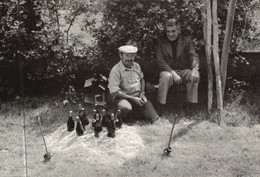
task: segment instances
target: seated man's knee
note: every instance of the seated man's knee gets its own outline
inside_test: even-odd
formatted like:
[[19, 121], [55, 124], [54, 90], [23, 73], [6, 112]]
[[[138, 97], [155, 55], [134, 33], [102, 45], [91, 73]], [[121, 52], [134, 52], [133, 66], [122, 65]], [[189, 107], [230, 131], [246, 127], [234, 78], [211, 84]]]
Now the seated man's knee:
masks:
[[126, 114], [127, 113], [132, 111], [132, 106], [128, 101], [124, 99], [120, 99], [118, 102], [118, 108], [121, 109], [122, 112]]
[[[190, 69], [185, 69], [183, 75], [182, 79], [183, 79], [187, 82], [192, 81], [193, 82], [194, 81], [192, 77], [192, 70]], [[200, 79], [200, 75], [198, 72], [198, 78], [196, 82], [197, 83], [198, 83]]]
[[119, 106], [118, 105], [118, 109], [119, 109], [124, 113], [122, 114], [126, 114], [132, 111], [132, 107], [128, 107], [124, 106], [125, 107]]
[[184, 69], [183, 71], [184, 75], [186, 75], [191, 76], [192, 72], [192, 70], [190, 69]]
[[[190, 69], [185, 69], [185, 72], [189, 75], [191, 75], [192, 74], [192, 70]], [[197, 72], [200, 74], [199, 71]], [[201, 75], [199, 75], [199, 76], [200, 76]]]
[[172, 76], [170, 72], [164, 71], [160, 73], [160, 82], [167, 82], [171, 80], [172, 78]]

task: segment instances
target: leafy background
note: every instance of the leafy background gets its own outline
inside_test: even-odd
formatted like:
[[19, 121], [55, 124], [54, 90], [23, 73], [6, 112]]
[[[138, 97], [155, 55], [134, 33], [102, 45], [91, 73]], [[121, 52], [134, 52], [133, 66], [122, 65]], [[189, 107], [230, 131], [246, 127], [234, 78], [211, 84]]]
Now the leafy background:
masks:
[[[142, 0], [137, 1], [131, 0], [122, 0], [100, 1], [90, 0], [86, 1], [82, 0], [4, 0], [0, 2], [0, 42], [1, 46], [0, 55], [0, 93], [2, 97], [6, 97], [18, 94], [22, 88], [21, 78], [24, 79], [25, 94], [51, 93], [64, 92], [72, 85], [78, 88], [82, 87], [85, 79], [92, 76], [96, 72], [102, 72], [107, 75], [112, 66], [119, 60], [118, 55], [117, 48], [130, 40], [135, 41], [139, 49], [137, 60], [141, 65], [148, 81], [156, 78], [156, 67], [154, 63], [154, 48], [156, 40], [162, 34], [165, 20], [169, 17], [177, 17], [181, 24], [183, 33], [194, 36], [194, 43], [199, 54], [201, 55], [202, 65], [206, 63], [203, 57], [204, 49], [204, 45], [202, 29], [203, 24], [201, 12], [204, 5], [198, 0], [152, 0], [154, 1]], [[252, 21], [257, 1], [251, 0], [237, 1], [237, 5], [234, 24], [234, 29], [231, 42], [231, 51], [230, 66], [235, 68], [238, 64], [247, 65], [246, 58], [242, 57], [237, 50], [241, 45], [242, 40], [256, 41], [258, 37], [255, 24]], [[218, 5], [220, 44], [223, 39], [228, 4], [225, 0], [220, 0]], [[84, 36], [75, 34], [70, 31], [77, 22], [81, 17], [80, 31], [90, 35]], [[92, 41], [87, 43], [83, 41]]]

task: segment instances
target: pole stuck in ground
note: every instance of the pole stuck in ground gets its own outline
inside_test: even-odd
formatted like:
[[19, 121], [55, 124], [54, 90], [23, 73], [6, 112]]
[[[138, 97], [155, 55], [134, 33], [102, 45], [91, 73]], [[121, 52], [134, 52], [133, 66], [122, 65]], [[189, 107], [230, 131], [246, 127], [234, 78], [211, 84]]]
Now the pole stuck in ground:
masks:
[[170, 147], [172, 136], [173, 131], [176, 123], [177, 117], [177, 115], [175, 115], [175, 119], [172, 127], [169, 140], [168, 145], [165, 149], [164, 148], [163, 154], [169, 156], [172, 150], [172, 148]]
[[38, 119], [40, 127], [41, 133], [43, 140], [45, 146], [46, 154], [44, 154], [44, 157], [45, 161], [49, 161], [51, 158], [51, 154], [48, 152], [45, 140], [45, 138], [44, 138], [42, 130], [40, 117], [38, 117]]

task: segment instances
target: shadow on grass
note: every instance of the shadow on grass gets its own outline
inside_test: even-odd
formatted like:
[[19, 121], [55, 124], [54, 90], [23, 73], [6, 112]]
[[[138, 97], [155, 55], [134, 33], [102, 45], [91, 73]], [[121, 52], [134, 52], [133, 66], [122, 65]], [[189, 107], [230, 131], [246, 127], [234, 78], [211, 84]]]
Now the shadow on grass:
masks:
[[[177, 133], [172, 136], [171, 141], [172, 143], [172, 141], [176, 141], [176, 139], [181, 137], [187, 134], [191, 128], [197, 125], [204, 120], [194, 120], [194, 122], [193, 122], [186, 127], [181, 128]], [[152, 172], [154, 172], [163, 160], [165, 158], [170, 158], [171, 156], [170, 152], [169, 154], [162, 153], [161, 158], [157, 164], [153, 167]], [[177, 120], [176, 123], [177, 125]]]
[[61, 149], [64, 149], [70, 146], [76, 142], [78, 141], [76, 140], [80, 137], [79, 136], [75, 136], [73, 139], [68, 142], [66, 146]]
[[181, 137], [185, 135], [189, 132], [189, 130], [193, 129], [191, 128], [197, 125], [203, 121], [204, 120], [196, 120], [190, 124], [186, 127], [181, 128], [177, 133], [172, 136], [172, 140], [176, 140], [176, 139]]
[[[179, 130], [178, 131], [177, 133], [172, 136], [171, 141], [171, 142], [176, 140], [176, 139], [181, 137], [187, 134], [191, 128], [197, 125], [201, 122], [203, 121], [201, 120], [196, 120], [190, 124], [186, 127], [184, 127]], [[152, 169], [152, 173], [153, 172], [156, 170], [157, 170], [157, 168], [165, 158], [171, 158], [171, 154], [169, 153], [170, 154], [166, 154], [163, 152], [160, 159]], [[176, 123], [177, 125], [177, 122]]]

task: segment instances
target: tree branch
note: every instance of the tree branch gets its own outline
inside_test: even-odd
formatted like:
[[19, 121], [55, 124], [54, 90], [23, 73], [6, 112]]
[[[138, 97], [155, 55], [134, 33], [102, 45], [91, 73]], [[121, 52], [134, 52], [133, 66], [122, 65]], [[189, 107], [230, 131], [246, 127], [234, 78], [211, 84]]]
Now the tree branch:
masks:
[[66, 32], [67, 42], [68, 42], [69, 33], [70, 29], [73, 24], [73, 22], [74, 22], [76, 17], [78, 16], [80, 11], [81, 11], [81, 4], [80, 7], [76, 10], [74, 15], [71, 21], [70, 22], [69, 26]]

